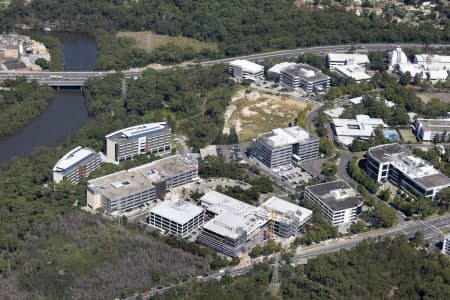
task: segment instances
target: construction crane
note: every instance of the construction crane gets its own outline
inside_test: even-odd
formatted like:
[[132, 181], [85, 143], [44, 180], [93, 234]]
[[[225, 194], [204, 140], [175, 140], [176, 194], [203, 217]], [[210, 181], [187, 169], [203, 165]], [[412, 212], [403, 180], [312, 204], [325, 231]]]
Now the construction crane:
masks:
[[269, 226], [269, 239], [273, 240], [274, 234], [274, 211], [272, 208], [271, 214], [271, 218]]

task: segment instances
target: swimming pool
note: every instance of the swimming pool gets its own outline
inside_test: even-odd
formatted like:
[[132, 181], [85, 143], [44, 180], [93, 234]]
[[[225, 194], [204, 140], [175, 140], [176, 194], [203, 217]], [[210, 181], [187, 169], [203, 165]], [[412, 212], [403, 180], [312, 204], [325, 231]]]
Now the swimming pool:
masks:
[[399, 138], [397, 132], [392, 130], [384, 130], [383, 133], [384, 137], [388, 139], [389, 139], [390, 142], [397, 142]]

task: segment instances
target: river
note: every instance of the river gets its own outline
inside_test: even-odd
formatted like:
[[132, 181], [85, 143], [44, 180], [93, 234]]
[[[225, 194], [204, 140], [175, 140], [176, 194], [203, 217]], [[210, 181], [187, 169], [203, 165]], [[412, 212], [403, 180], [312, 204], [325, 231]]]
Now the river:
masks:
[[[68, 135], [75, 132], [89, 120], [83, 97], [78, 89], [64, 89], [55, 92], [55, 95], [44, 112], [30, 123], [15, 134], [0, 139], [0, 164], [5, 163], [15, 156], [28, 156], [36, 146], [50, 146], [60, 141]], [[69, 71], [87, 71], [92, 70], [96, 62], [97, 49], [94, 39], [85, 34], [73, 33], [53, 33], [51, 34], [59, 38], [62, 44], [65, 61], [64, 70]]]

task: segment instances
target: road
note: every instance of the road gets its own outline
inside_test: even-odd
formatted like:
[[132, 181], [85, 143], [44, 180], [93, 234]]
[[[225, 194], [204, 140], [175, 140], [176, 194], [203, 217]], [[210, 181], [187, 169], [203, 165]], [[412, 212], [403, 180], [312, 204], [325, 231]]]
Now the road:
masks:
[[[260, 53], [242, 56], [202, 62], [197, 64], [204, 67], [220, 64], [225, 64], [237, 59], [244, 59], [258, 62], [275, 59], [286, 59], [295, 58], [305, 53], [324, 54], [331, 52], [346, 52], [353, 49], [368, 51], [384, 51], [391, 50], [399, 46], [405, 48], [423, 48], [424, 44], [406, 43], [391, 44], [383, 43], [376, 43], [372, 44], [353, 44], [343, 45], [321, 46], [277, 51], [264, 53]], [[105, 72], [29, 72], [7, 71], [2, 71], [0, 74], [0, 83], [7, 79], [12, 79], [21, 76], [26, 76], [31, 80], [36, 80], [40, 83], [56, 87], [69, 87], [67, 86], [82, 87], [87, 79], [93, 77], [102, 77], [115, 71]], [[135, 78], [141, 76], [143, 69], [135, 69], [133, 70], [127, 70], [123, 72], [127, 78]], [[435, 48], [450, 47], [450, 44], [432, 44], [427, 47]], [[193, 65], [179, 64], [172, 67], [190, 68]]]
[[[441, 239], [441, 236], [445, 231], [450, 229], [450, 214], [446, 214], [441, 216], [431, 218], [427, 220], [416, 220], [406, 222], [391, 228], [375, 230], [350, 237], [326, 241], [319, 244], [301, 248], [300, 246], [291, 261], [294, 264], [299, 264], [302, 260], [313, 258], [323, 254], [332, 253], [344, 249], [350, 249], [354, 247], [364, 240], [383, 237], [394, 237], [398, 235], [406, 235], [412, 238], [417, 231], [423, 232], [425, 241], [429, 242], [433, 242]], [[220, 280], [224, 274], [232, 277], [244, 275], [254, 267], [251, 265], [238, 268], [223, 269], [221, 272], [216, 272], [204, 277], [198, 278], [197, 281], [203, 281]], [[190, 280], [174, 285], [169, 285], [160, 289], [156, 289], [146, 292], [142, 295], [143, 299], [149, 299], [154, 295], [163, 293], [172, 288], [182, 286], [192, 281]], [[137, 295], [129, 297], [125, 300], [133, 300], [137, 299]]]

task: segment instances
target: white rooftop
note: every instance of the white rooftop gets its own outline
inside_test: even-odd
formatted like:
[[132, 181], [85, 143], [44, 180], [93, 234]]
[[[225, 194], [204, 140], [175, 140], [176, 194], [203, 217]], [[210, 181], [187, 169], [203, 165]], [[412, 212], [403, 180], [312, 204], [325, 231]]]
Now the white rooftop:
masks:
[[134, 126], [119, 130], [115, 132], [106, 135], [106, 138], [109, 138], [115, 135], [119, 134], [123, 137], [129, 138], [150, 133], [154, 131], [161, 130], [165, 129], [166, 125], [166, 122], [155, 122], [157, 123], [152, 123], [142, 124]]
[[203, 159], [207, 157], [208, 156], [217, 156], [217, 149], [216, 145], [210, 145], [203, 148], [199, 149], [201, 158]]
[[298, 218], [301, 223], [305, 222], [312, 214], [312, 211], [277, 197], [271, 197], [265, 202], [260, 207], [265, 209], [271, 218], [271, 212], [274, 211], [274, 218], [279, 220], [288, 219], [294, 217]]
[[268, 144], [273, 147], [278, 147], [290, 145], [297, 143], [301, 143], [310, 139], [310, 134], [302, 128], [298, 126], [292, 126], [294, 127], [282, 128], [284, 129], [278, 128], [272, 130], [272, 135], [268, 136], [267, 141]]
[[238, 215], [234, 214], [230, 212], [224, 212], [213, 219], [204, 224], [203, 228], [218, 234], [222, 236], [227, 237], [233, 239], [237, 239], [245, 230], [245, 219]]
[[331, 62], [335, 61], [344, 62], [347, 64], [367, 64], [371, 62], [366, 54], [346, 53], [329, 53], [327, 56], [328, 60]]
[[424, 78], [424, 69], [422, 65], [416, 64], [406, 63], [402, 63], [404, 64], [398, 64], [398, 69], [401, 74], [403, 74], [407, 72], [409, 72], [413, 78], [416, 74], [422, 75]]
[[429, 54], [418, 54], [414, 56], [414, 63], [425, 64], [450, 64], [450, 56], [437, 55]]
[[184, 224], [186, 223], [195, 217], [203, 213], [204, 210], [202, 208], [184, 200], [180, 200], [175, 202], [167, 200], [169, 201], [164, 201], [158, 205], [152, 208], [150, 211], [160, 216], [175, 222], [179, 224]]
[[362, 102], [363, 98], [362, 96], [358, 97], [357, 97], [349, 99], [349, 103], [350, 102], [353, 104], [360, 104]]
[[395, 66], [399, 64], [404, 64], [408, 63], [408, 59], [406, 55], [400, 47], [397, 48], [389, 53], [389, 58], [388, 58], [390, 66]]
[[411, 178], [421, 178], [427, 176], [440, 174], [440, 172], [429, 163], [426, 161], [416, 156], [403, 153], [397, 153], [391, 155], [392, 160], [391, 163], [393, 165]]
[[357, 115], [355, 119], [346, 119], [334, 118], [333, 122], [338, 141], [345, 145], [349, 145], [353, 142], [353, 138], [358, 138], [369, 139], [373, 135], [375, 127], [387, 127], [383, 120], [379, 118], [371, 118], [367, 115]]
[[292, 62], [281, 62], [283, 63], [279, 63], [271, 67], [268, 71], [273, 73], [280, 74], [283, 69], [290, 66], [296, 65], [296, 63]]
[[215, 191], [211, 190], [201, 197], [200, 200], [202, 202], [202, 206], [207, 210], [217, 215], [221, 214], [225, 212], [230, 212], [237, 215], [244, 215], [254, 210], [255, 207], [246, 203], [226, 195]]
[[369, 80], [371, 77], [367, 74], [366, 74], [362, 68], [357, 65], [343, 65], [341, 66], [337, 66], [336, 65], [335, 70], [342, 75], [349, 78], [353, 78], [356, 81], [360, 81]]
[[338, 108], [335, 108], [327, 110], [324, 111], [325, 114], [333, 118], [337, 118], [342, 115], [343, 111], [344, 113], [345, 108], [341, 107], [336, 107]]
[[80, 146], [78, 146], [63, 156], [55, 165], [53, 169], [53, 171], [57, 172], [66, 170], [86, 158], [95, 153], [94, 151], [88, 148], [84, 148]]
[[228, 63], [232, 66], [237, 66], [251, 73], [257, 73], [265, 70], [263, 66], [252, 62], [247, 60], [235, 60]]

